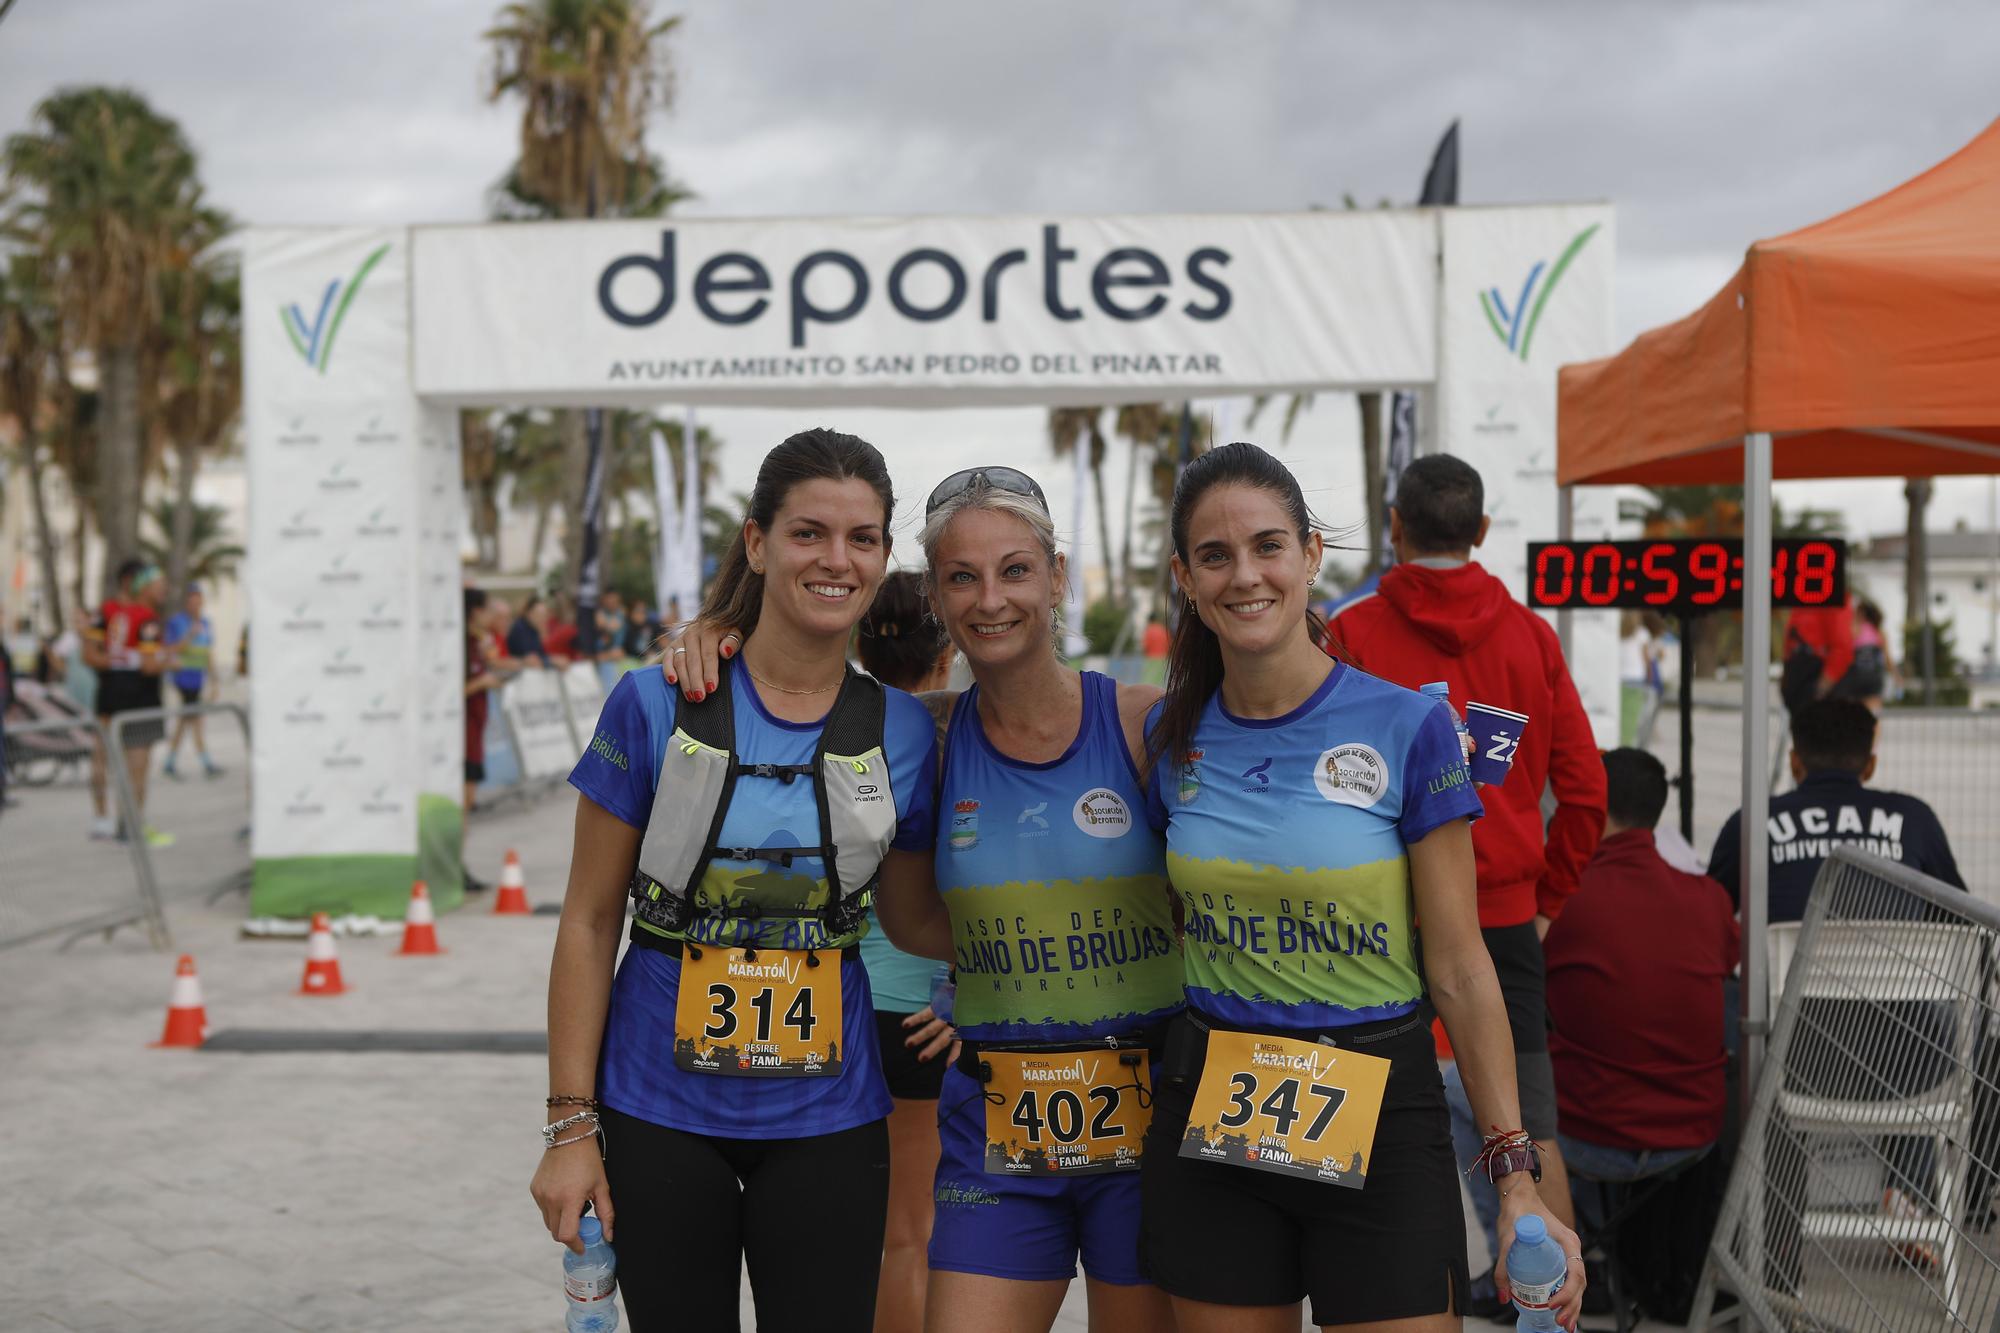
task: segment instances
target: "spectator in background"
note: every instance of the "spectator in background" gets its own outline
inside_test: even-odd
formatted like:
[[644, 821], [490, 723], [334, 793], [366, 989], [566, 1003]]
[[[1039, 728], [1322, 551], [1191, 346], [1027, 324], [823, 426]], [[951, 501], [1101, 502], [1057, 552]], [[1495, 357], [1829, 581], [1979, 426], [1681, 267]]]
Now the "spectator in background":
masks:
[[[1958, 888], [1966, 888], [1941, 823], [1929, 806], [1915, 796], [1865, 787], [1875, 768], [1876, 718], [1860, 701], [1849, 699], [1823, 699], [1808, 705], [1791, 719], [1790, 767], [1796, 789], [1770, 799], [1768, 822], [1768, 921], [1801, 921], [1813, 879], [1834, 845], [1848, 844], [1902, 864]], [[1728, 818], [1709, 857], [1709, 872], [1736, 902], [1740, 897], [1741, 811]]]
[[507, 631], [505, 641], [507, 655], [525, 664], [538, 665], [547, 668], [554, 665], [545, 647], [543, 633], [548, 620], [547, 604], [538, 596], [531, 594], [520, 616]]
[[1880, 715], [1888, 681], [1895, 676], [1895, 665], [1883, 632], [1883, 616], [1879, 606], [1863, 598], [1854, 605], [1852, 660], [1849, 668], [1832, 687], [1830, 692], [1834, 697], [1858, 699], [1874, 713]]
[[[99, 673], [96, 700], [97, 717], [108, 731], [120, 714], [161, 708], [161, 676], [167, 665], [159, 611], [165, 596], [165, 580], [159, 569], [132, 558], [118, 569], [114, 596], [102, 604], [84, 641], [86, 661]], [[138, 830], [123, 829], [107, 812], [107, 758], [100, 756], [93, 765], [92, 794], [97, 816], [90, 830], [93, 838], [144, 836], [152, 846], [172, 845], [173, 837], [143, 824], [151, 750], [164, 734], [164, 720], [153, 718], [125, 724], [121, 733], [124, 762], [142, 827]]]
[[[1448, 681], [1452, 705], [1460, 711], [1469, 700], [1509, 709], [1529, 717], [1505, 783], [1480, 790], [1485, 816], [1473, 825], [1480, 924], [1505, 997], [1514, 1041], [1523, 1126], [1538, 1143], [1544, 1166], [1542, 1197], [1566, 1225], [1573, 1220], [1557, 1137], [1557, 1103], [1548, 1049], [1541, 936], [1560, 914], [1600, 836], [1605, 811], [1605, 775], [1593, 734], [1551, 626], [1512, 598], [1503, 583], [1470, 558], [1489, 532], [1480, 474], [1460, 458], [1431, 454], [1413, 461], [1402, 475], [1391, 511], [1390, 539], [1398, 563], [1383, 574], [1375, 591], [1346, 602], [1329, 625], [1327, 651], [1413, 691], [1428, 682]], [[1473, 1182], [1474, 1199], [1491, 1240], [1499, 1206], [1490, 1185]], [[1545, 789], [1553, 791], [1555, 808], [1545, 833], [1542, 810]]]
[[491, 693], [503, 683], [500, 675], [491, 664], [488, 653], [494, 604], [483, 590], [467, 587], [463, 594], [465, 630], [464, 778], [460, 846], [462, 876], [466, 892], [481, 892], [490, 886], [463, 868], [464, 834], [476, 802], [477, 787], [485, 780], [484, 736], [489, 714]]
[[[1546, 937], [1547, 992], [1562, 1151], [1569, 1166], [1581, 1176], [1604, 1181], [1633, 1181], [1666, 1171], [1709, 1150], [1721, 1135], [1725, 1111], [1724, 984], [1739, 962], [1738, 926], [1728, 896], [1712, 878], [1678, 871], [1660, 857], [1653, 833], [1669, 797], [1668, 773], [1658, 759], [1639, 749], [1616, 749], [1605, 754], [1608, 810], [1603, 839], [1580, 876], [1580, 887]], [[1595, 1189], [1579, 1189], [1580, 1210], [1593, 1226], [1601, 1223]]]
[[624, 657], [643, 660], [651, 653], [664, 631], [660, 621], [649, 613], [647, 602], [642, 598], [635, 598], [630, 605], [621, 635], [620, 646]]
[[1854, 658], [1853, 610], [1850, 603], [1834, 606], [1797, 608], [1790, 613], [1785, 633], [1780, 682], [1781, 698], [1788, 713], [1796, 716], [1815, 700], [1826, 696], [1848, 670]]
[[543, 636], [545, 649], [551, 658], [564, 663], [576, 656], [575, 643], [578, 633], [575, 617], [574, 603], [566, 593], [560, 593], [551, 598], [548, 623]]
[[615, 589], [608, 588], [603, 591], [597, 611], [596, 655], [600, 661], [618, 661], [624, 657], [622, 643], [625, 626], [625, 614], [623, 596]]
[[503, 597], [493, 596], [488, 601], [485, 614], [481, 618], [481, 631], [487, 638], [487, 655], [491, 660], [506, 661], [510, 656], [507, 646], [507, 633], [515, 619], [511, 604]]
[[[165, 651], [172, 665], [172, 682], [184, 708], [202, 703], [210, 680], [213, 644], [213, 626], [203, 613], [204, 597], [199, 587], [190, 586], [184, 598], [184, 608], [167, 621]], [[191, 730], [205, 776], [212, 779], [222, 773], [206, 749], [203, 719], [199, 714], [183, 713], [176, 721], [162, 773], [177, 781], [176, 759], [183, 736]]]

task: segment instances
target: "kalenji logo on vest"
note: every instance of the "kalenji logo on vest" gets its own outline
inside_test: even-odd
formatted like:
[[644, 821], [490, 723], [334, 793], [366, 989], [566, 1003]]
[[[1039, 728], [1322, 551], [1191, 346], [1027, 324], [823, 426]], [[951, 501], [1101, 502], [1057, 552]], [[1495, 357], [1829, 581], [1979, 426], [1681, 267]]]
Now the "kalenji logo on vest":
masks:
[[[809, 326], [851, 320], [866, 308], [878, 284], [899, 316], [922, 324], [954, 317], [974, 296], [968, 262], [946, 250], [921, 246], [902, 254], [879, 279], [858, 257], [837, 249], [821, 249], [799, 259], [785, 279], [790, 347], [805, 347]], [[1087, 278], [1091, 303], [1107, 318], [1127, 322], [1153, 319], [1180, 296], [1179, 311], [1190, 319], [1215, 322], [1229, 313], [1234, 295], [1218, 274], [1233, 258], [1226, 250], [1211, 246], [1194, 249], [1182, 261], [1185, 285], [1179, 285], [1164, 258], [1144, 247], [1119, 247], [1097, 256]], [[1063, 244], [1059, 223], [1042, 226], [1038, 263], [1031, 262], [1029, 249], [1017, 248], [969, 261], [978, 272], [977, 308], [981, 322], [996, 323], [1004, 301], [1031, 299], [1019, 290], [1021, 277], [1040, 280], [1042, 302], [1051, 318], [1068, 323], [1086, 318], [1086, 307], [1065, 300], [1064, 269], [1080, 252]], [[661, 231], [658, 254], [629, 254], [612, 261], [600, 274], [596, 297], [605, 314], [620, 325], [644, 328], [667, 318], [679, 297], [676, 231], [670, 227]], [[727, 251], [710, 256], [694, 273], [691, 289], [694, 306], [710, 322], [731, 326], [755, 323], [771, 308], [774, 285], [769, 267], [756, 256], [740, 251]], [[1010, 284], [1004, 281], [1016, 266], [1026, 270]]]

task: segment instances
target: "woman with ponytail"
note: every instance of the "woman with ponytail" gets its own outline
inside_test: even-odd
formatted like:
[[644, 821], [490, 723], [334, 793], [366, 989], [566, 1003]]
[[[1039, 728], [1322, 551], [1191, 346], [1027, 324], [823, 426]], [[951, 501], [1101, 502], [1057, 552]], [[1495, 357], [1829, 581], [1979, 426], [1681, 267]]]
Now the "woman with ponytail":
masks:
[[[1207, 452], [1184, 470], [1171, 505], [1172, 575], [1183, 602], [1170, 653], [1166, 697], [1148, 726], [1149, 813], [1166, 835], [1168, 874], [1184, 908], [1186, 1013], [1171, 1029], [1142, 1171], [1145, 1270], [1170, 1294], [1182, 1332], [1297, 1330], [1303, 1299], [1316, 1325], [1437, 1333], [1457, 1328], [1467, 1300], [1466, 1244], [1446, 1107], [1430, 1034], [1432, 1008], [1444, 1019], [1478, 1120], [1492, 1132], [1478, 1166], [1497, 1180], [1503, 1203], [1501, 1293], [1513, 1220], [1540, 1213], [1534, 1150], [1520, 1126], [1510, 1028], [1476, 915], [1470, 820], [1480, 813], [1450, 714], [1432, 701], [1326, 656], [1308, 603], [1323, 547], [1297, 480], [1272, 455], [1246, 443]], [[1577, 1238], [1551, 1218], [1545, 1225], [1571, 1257], [1567, 1285], [1554, 1300], [1561, 1323], [1573, 1328], [1584, 1282]]]
[[[702, 613], [741, 627], [743, 647], [725, 676], [683, 701], [654, 670], [627, 673], [606, 701], [593, 739], [570, 779], [580, 792], [571, 872], [550, 971], [547, 1146], [531, 1188], [552, 1237], [576, 1250], [580, 1212], [591, 1206], [620, 1253], [618, 1280], [633, 1329], [735, 1329], [739, 1275], [747, 1262], [760, 1327], [864, 1332], [872, 1327], [889, 1184], [888, 1091], [881, 1080], [869, 983], [856, 943], [867, 928], [859, 906], [882, 863], [903, 856], [926, 860], [934, 838], [935, 726], [922, 703], [849, 670], [845, 647], [885, 577], [894, 497], [880, 453], [856, 437], [815, 429], [790, 437], [764, 459], [743, 525], [723, 561]], [[636, 902], [628, 949], [614, 971], [630, 895]]]

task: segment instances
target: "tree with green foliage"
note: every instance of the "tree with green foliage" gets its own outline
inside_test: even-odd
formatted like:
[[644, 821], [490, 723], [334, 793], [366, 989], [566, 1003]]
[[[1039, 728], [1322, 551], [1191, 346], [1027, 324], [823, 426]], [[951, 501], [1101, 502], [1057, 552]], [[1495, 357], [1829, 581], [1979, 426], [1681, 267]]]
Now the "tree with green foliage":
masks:
[[228, 530], [228, 512], [224, 506], [194, 501], [185, 512], [176, 499], [159, 499], [146, 508], [146, 516], [151, 522], [151, 532], [142, 536], [138, 554], [163, 569], [170, 567], [180, 531], [186, 531], [182, 592], [190, 585], [212, 586], [223, 579], [234, 579], [245, 551]]
[[[490, 100], [517, 99], [522, 109], [518, 159], [490, 196], [495, 216], [503, 219], [659, 216], [689, 194], [672, 181], [660, 159], [647, 151], [644, 132], [650, 115], [671, 108], [675, 83], [667, 39], [680, 19], [651, 22], [647, 0], [520, 0], [504, 5], [484, 37], [494, 58], [486, 88]], [[566, 587], [574, 596], [580, 567], [589, 449], [583, 412], [568, 408], [555, 414], [560, 445]]]
[[7, 137], [3, 154], [9, 205], [4, 226], [9, 239], [43, 256], [62, 322], [64, 350], [88, 349], [94, 354], [102, 401], [95, 501], [105, 552], [106, 588], [117, 565], [137, 552], [147, 432], [146, 360], [166, 313], [166, 274], [194, 263], [189, 237], [200, 233], [203, 209], [194, 151], [176, 123], [154, 111], [141, 94], [125, 89], [87, 87], [62, 90], [36, 105], [29, 130]]

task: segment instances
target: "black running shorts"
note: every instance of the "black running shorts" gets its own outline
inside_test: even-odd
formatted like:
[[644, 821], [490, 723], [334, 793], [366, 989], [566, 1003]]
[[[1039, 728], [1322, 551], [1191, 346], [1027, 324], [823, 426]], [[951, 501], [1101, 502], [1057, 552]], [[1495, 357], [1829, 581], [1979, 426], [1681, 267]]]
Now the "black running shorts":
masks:
[[1178, 1155], [1199, 1074], [1161, 1078], [1142, 1162], [1141, 1266], [1152, 1280], [1175, 1297], [1221, 1305], [1277, 1305], [1309, 1300], [1312, 1323], [1326, 1325], [1408, 1318], [1464, 1310], [1469, 1297], [1466, 1237], [1446, 1106], [1428, 1021], [1395, 1020], [1375, 1028], [1410, 1030], [1362, 1048], [1393, 1061], [1364, 1188], [1359, 1190]]

